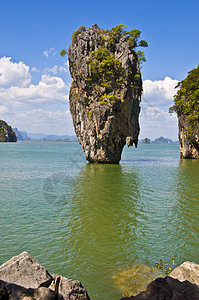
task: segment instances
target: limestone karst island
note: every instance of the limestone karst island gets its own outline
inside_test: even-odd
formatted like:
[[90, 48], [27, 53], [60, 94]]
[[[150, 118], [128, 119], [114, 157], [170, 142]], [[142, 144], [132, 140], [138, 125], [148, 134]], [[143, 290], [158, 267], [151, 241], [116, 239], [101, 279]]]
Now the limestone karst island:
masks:
[[17, 138], [15, 133], [12, 129], [12, 127], [5, 122], [6, 121], [0, 120], [0, 142], [16, 142], [17, 140]]
[[[151, 142], [150, 138], [139, 139], [140, 128], [139, 119], [143, 89], [141, 65], [146, 59], [142, 47], [148, 47], [147, 41], [141, 39], [141, 31], [137, 29], [129, 30], [121, 24], [109, 30], [104, 30], [95, 24], [90, 29], [82, 26], [73, 33], [68, 51], [62, 49], [61, 56], [68, 55], [69, 67], [72, 80], [70, 88], [69, 102], [75, 133], [75, 139], [59, 139], [59, 136], [43, 134], [26, 132], [13, 128], [4, 121], [0, 120], [0, 196], [1, 204], [0, 215], [1, 219], [0, 286], [0, 300], [162, 300], [199, 300], [198, 230], [199, 216], [198, 212], [199, 120], [199, 66], [189, 72], [187, 78], [178, 83], [170, 113], [177, 113], [179, 134], [179, 143], [162, 136]], [[39, 84], [45, 92], [50, 88], [50, 94], [56, 87], [58, 75], [52, 74], [57, 76], [44, 75]], [[21, 89], [25, 90], [27, 98], [30, 90], [35, 91], [36, 85], [30, 83], [30, 88], [22, 84]], [[65, 83], [59, 78], [64, 87], [61, 92], [66, 105], [66, 94]], [[21, 116], [37, 121], [25, 111]], [[66, 113], [54, 112], [61, 118], [65, 121]], [[53, 114], [45, 111], [49, 121], [48, 127]], [[30, 70], [21, 62], [26, 74]], [[41, 103], [46, 99], [41, 98], [34, 106]], [[48, 110], [50, 95], [45, 104]], [[134, 145], [136, 148], [139, 142], [139, 149], [127, 148]], [[159, 118], [151, 127], [159, 125]], [[54, 67], [55, 74], [58, 67]]]
[[174, 97], [174, 105], [170, 108], [170, 112], [176, 111], [178, 118], [179, 136], [180, 148], [180, 154], [182, 158], [199, 158], [199, 66], [189, 72], [187, 78], [180, 82], [177, 86], [179, 89]]
[[109, 30], [100, 29], [97, 25], [93, 25], [92, 28], [81, 27], [73, 34], [72, 43], [69, 47], [68, 54], [69, 63], [72, 80], [69, 99], [70, 103], [70, 109], [76, 134], [83, 149], [86, 158], [89, 162], [108, 163], [119, 163], [124, 145], [133, 146], [138, 144], [140, 103], [142, 91], [142, 82], [140, 70], [140, 61], [145, 60], [143, 52], [135, 49], [141, 46], [147, 47], [147, 42], [143, 40], [139, 40], [141, 31], [137, 30], [125, 31], [123, 24]]

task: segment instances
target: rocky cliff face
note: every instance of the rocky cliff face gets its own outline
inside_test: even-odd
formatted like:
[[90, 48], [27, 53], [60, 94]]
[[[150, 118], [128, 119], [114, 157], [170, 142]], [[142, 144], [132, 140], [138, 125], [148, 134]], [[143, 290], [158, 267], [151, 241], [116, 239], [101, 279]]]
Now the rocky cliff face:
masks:
[[126, 142], [128, 146], [137, 145], [139, 132], [139, 120], [140, 104], [142, 89], [142, 83], [138, 56], [132, 48], [126, 35], [121, 30], [115, 30], [107, 31], [100, 29], [96, 24], [86, 30], [83, 27], [73, 34], [73, 39], [68, 52], [70, 71], [72, 78], [72, 82], [69, 99], [71, 112], [75, 131], [85, 154], [86, 159], [90, 162], [107, 163], [117, 163], [120, 161], [123, 148]]
[[199, 160], [199, 123], [195, 126], [194, 130], [190, 134], [190, 123], [188, 117], [189, 116], [184, 115], [179, 113], [178, 116], [179, 137], [180, 147], [180, 156], [183, 158], [198, 158]]
[[176, 95], [174, 95], [174, 105], [170, 108], [170, 112], [176, 112], [178, 116], [179, 137], [180, 147], [180, 156], [183, 158], [199, 158], [199, 64], [198, 67], [193, 69], [189, 71], [187, 77], [183, 80], [175, 87], [178, 88]]
[[17, 140], [17, 138], [14, 132], [11, 127], [11, 126], [8, 125], [5, 121], [1, 120], [0, 121], [0, 142], [16, 142]]

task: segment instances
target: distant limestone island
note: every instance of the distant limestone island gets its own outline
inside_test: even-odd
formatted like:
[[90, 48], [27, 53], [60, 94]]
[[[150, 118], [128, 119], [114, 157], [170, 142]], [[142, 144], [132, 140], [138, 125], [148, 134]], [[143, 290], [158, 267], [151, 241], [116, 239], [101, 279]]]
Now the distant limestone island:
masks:
[[11, 126], [6, 123], [5, 121], [1, 120], [0, 121], [0, 142], [17, 142], [17, 137]]
[[14, 133], [15, 132], [18, 141], [49, 141], [72, 142], [77, 141], [77, 137], [72, 135], [51, 135], [39, 133], [31, 133], [24, 131], [20, 131], [16, 128], [13, 128]]
[[173, 141], [173, 140], [168, 138], [164, 138], [162, 135], [161, 137], [157, 138], [153, 141], [148, 138], [141, 139], [139, 142], [139, 143], [144, 144], [167, 144], [176, 143], [180, 143], [177, 141]]

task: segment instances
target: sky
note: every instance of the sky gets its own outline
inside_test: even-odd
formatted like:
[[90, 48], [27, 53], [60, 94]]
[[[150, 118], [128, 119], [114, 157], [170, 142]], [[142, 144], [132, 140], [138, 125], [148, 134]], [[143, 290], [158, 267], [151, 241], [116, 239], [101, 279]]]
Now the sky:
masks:
[[199, 65], [199, 20], [198, 16], [199, 6], [199, 0], [169, 0], [165, 1], [157, 0], [96, 1], [38, 0], [0, 0], [0, 118], [20, 130], [35, 133], [41, 133], [61, 135], [75, 135], [69, 110], [68, 98], [71, 81], [68, 64], [67, 55], [63, 58], [59, 54], [63, 47], [67, 49], [71, 41], [71, 34], [82, 25], [89, 27], [95, 24], [104, 29], [110, 29], [120, 24], [125, 24], [129, 30], [135, 28], [142, 31], [141, 38], [148, 42], [149, 47], [144, 49], [146, 59], [141, 68], [143, 83], [143, 95], [141, 104], [140, 125], [140, 139], [147, 137], [153, 140], [161, 136], [177, 140], [178, 136], [177, 118], [175, 114], [169, 114], [169, 108], [173, 102], [173, 97], [176, 92], [175, 85], [187, 76], [187, 72]]

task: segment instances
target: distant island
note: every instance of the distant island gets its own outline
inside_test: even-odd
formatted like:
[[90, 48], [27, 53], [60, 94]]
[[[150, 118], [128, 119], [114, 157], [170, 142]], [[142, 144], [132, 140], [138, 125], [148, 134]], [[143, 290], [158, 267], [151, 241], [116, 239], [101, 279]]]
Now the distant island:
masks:
[[152, 144], [150, 143], [157, 144], [166, 144], [164, 143], [168, 144], [173, 143], [178, 143], [178, 141], [173, 141], [173, 140], [168, 138], [164, 138], [162, 135], [161, 137], [157, 138], [153, 141], [152, 141], [148, 138], [141, 139], [139, 142], [139, 143], [144, 144]]
[[[70, 142], [78, 142], [78, 138], [74, 135], [51, 135], [40, 133], [30, 133], [25, 131], [21, 131], [16, 128], [12, 128], [15, 133], [18, 141], [51, 141]], [[146, 138], [139, 140], [139, 144], [160, 144], [167, 143], [165, 144], [175, 143], [179, 143], [178, 141], [174, 141], [171, 139], [161, 136], [161, 137], [154, 139], [156, 140], [151, 140], [151, 139], [146, 137]]]
[[71, 142], [78, 141], [77, 137], [75, 135], [69, 136], [71, 135], [51, 135], [40, 133], [31, 133], [24, 131], [20, 131], [16, 128], [13, 128], [14, 133], [15, 132], [18, 141], [59, 141], [61, 142], [66, 141]]
[[0, 121], [0, 142], [17, 142], [17, 138], [15, 133], [10, 125], [8, 125], [5, 121], [1, 120]]

